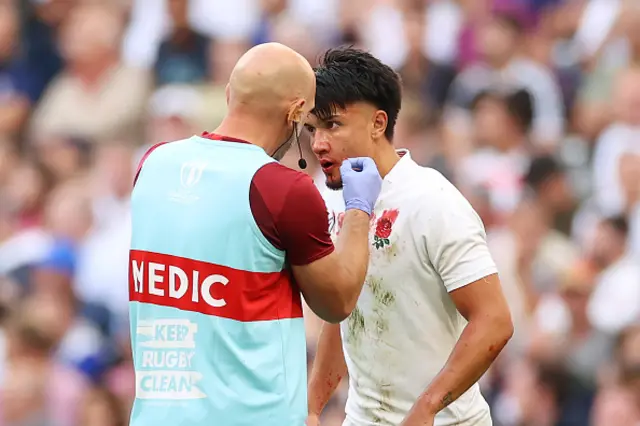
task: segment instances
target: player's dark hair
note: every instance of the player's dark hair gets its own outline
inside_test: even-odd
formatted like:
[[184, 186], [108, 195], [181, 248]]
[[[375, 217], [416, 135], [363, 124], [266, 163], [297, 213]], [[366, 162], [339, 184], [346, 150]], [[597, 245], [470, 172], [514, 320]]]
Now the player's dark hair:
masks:
[[337, 109], [344, 109], [350, 104], [357, 102], [364, 102], [373, 105], [386, 113], [388, 117], [388, 122], [385, 132], [386, 139], [392, 141], [395, 126], [401, 106], [401, 100], [402, 94], [400, 77], [392, 68], [386, 65], [369, 53], [352, 47], [340, 47], [326, 51], [319, 60], [318, 66], [314, 68], [317, 83], [315, 108], [312, 112], [320, 119], [327, 119], [336, 113]]

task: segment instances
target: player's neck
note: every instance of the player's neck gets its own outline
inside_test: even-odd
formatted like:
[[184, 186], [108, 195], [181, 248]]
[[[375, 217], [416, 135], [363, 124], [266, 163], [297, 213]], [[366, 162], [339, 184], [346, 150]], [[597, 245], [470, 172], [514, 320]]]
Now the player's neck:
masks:
[[213, 133], [225, 136], [231, 137], [245, 141], [262, 148], [270, 155], [278, 138], [270, 128], [263, 123], [259, 123], [246, 118], [233, 115], [227, 115]]
[[377, 151], [374, 159], [378, 168], [380, 174], [383, 179], [386, 176], [398, 162], [400, 158], [393, 145], [387, 141], [382, 141], [379, 150]]

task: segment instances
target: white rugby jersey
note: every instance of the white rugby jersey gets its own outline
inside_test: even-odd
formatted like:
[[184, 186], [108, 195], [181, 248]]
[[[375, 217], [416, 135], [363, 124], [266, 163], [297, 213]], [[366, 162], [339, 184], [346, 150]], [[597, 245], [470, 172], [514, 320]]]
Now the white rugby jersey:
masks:
[[[457, 189], [437, 171], [420, 166], [412, 160], [409, 152], [403, 149], [401, 159], [384, 179], [381, 192], [372, 216], [369, 238], [371, 253], [366, 281], [356, 307], [348, 319], [341, 324], [343, 346], [349, 373], [349, 389], [344, 426], [377, 426], [398, 425], [424, 390], [445, 364], [467, 322], [460, 314], [447, 293], [497, 272], [496, 267], [487, 247], [484, 226], [473, 208]], [[436, 416], [436, 426], [455, 425], [491, 425], [488, 405], [476, 385]], [[338, 236], [344, 212], [344, 203], [340, 192], [326, 189], [325, 194], [332, 236]]]

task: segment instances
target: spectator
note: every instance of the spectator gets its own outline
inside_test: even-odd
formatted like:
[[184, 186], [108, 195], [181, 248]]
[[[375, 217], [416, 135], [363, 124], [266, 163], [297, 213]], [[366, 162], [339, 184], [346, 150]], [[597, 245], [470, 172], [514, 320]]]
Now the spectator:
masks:
[[208, 70], [209, 62], [208, 58], [210, 41], [204, 36], [191, 28], [188, 19], [188, 0], [168, 0], [168, 7], [173, 26], [171, 34], [161, 43], [154, 68], [155, 74], [155, 81], [157, 85], [162, 85], [174, 83], [202, 83], [210, 74]]
[[208, 122], [207, 118], [212, 117], [215, 112], [205, 110], [205, 100], [200, 92], [195, 87], [184, 85], [168, 85], [157, 89], [150, 98], [147, 111], [148, 115], [147, 140], [147, 146], [163, 141], [179, 140], [198, 133], [200, 129], [215, 125]]
[[41, 140], [34, 140], [32, 146], [33, 152], [35, 159], [45, 170], [49, 179], [54, 183], [60, 183], [80, 176], [87, 171], [87, 167], [89, 167], [92, 154], [92, 143], [82, 138], [58, 136], [51, 135]]
[[637, 195], [635, 186], [640, 180], [640, 144], [638, 140], [640, 133], [640, 115], [638, 106], [640, 105], [640, 68], [634, 67], [624, 71], [616, 81], [615, 98], [615, 120], [609, 127], [605, 129], [596, 142], [593, 159], [594, 194], [598, 207], [604, 215], [616, 215], [627, 212], [635, 204]]
[[505, 14], [496, 14], [482, 25], [479, 35], [479, 42], [483, 61], [466, 69], [456, 78], [451, 89], [450, 102], [453, 112], [459, 112], [470, 107], [474, 98], [482, 91], [493, 86], [505, 86], [517, 89], [526, 89], [532, 95], [534, 115], [532, 131], [533, 141], [537, 146], [555, 146], [559, 141], [562, 134], [564, 113], [561, 92], [552, 73], [543, 66], [521, 55], [520, 51], [523, 41], [523, 29], [518, 20]]
[[536, 323], [531, 351], [536, 358], [545, 362], [563, 366], [567, 374], [567, 386], [564, 404], [560, 409], [561, 425], [579, 425], [588, 424], [590, 410], [596, 393], [598, 382], [598, 367], [605, 364], [610, 359], [612, 352], [612, 339], [594, 328], [588, 317], [587, 308], [594, 284], [595, 271], [589, 263], [582, 261], [568, 267], [559, 285], [559, 296], [549, 295], [539, 303], [536, 314]]
[[46, 169], [39, 164], [31, 162], [24, 161], [16, 167], [5, 187], [5, 193], [9, 199], [6, 201], [12, 205], [18, 215], [19, 226], [24, 229], [40, 225], [43, 219], [41, 214], [47, 197], [52, 184], [51, 179]]
[[614, 381], [602, 389], [596, 401], [594, 409], [594, 426], [613, 424], [625, 424], [634, 425], [640, 423], [640, 394], [638, 385], [640, 358], [640, 328], [637, 324], [624, 329], [618, 340], [616, 362], [617, 360], [618, 374]]
[[533, 158], [525, 175], [523, 180], [529, 195], [543, 208], [544, 213], [550, 220], [554, 224], [556, 229], [562, 229], [565, 234], [569, 235], [569, 229], [561, 222], [563, 215], [573, 210], [576, 201], [569, 180], [567, 173], [563, 165], [552, 156], [545, 155]]
[[423, 44], [423, 35], [425, 31], [425, 24], [422, 14], [409, 14], [404, 15], [404, 27], [407, 43], [407, 54], [402, 65], [399, 70], [404, 85], [410, 92], [421, 94], [425, 99], [426, 105], [438, 111], [444, 106], [449, 88], [455, 76], [455, 69], [449, 64], [439, 64], [428, 59], [424, 53]]
[[[128, 288], [124, 286], [114, 286], [113, 282], [123, 282], [128, 280], [128, 247], [131, 236], [129, 206], [129, 196], [134, 173], [132, 149], [125, 144], [109, 144], [98, 149], [95, 166], [92, 171], [95, 183], [90, 198], [86, 201], [91, 203], [93, 223], [78, 248], [78, 266], [75, 276], [75, 292], [80, 300], [91, 307], [94, 313], [96, 309], [105, 309], [107, 317], [101, 322], [108, 321], [103, 326], [110, 331], [118, 324], [126, 320], [128, 313]], [[113, 253], [106, 259], [104, 255], [104, 249]]]
[[527, 151], [529, 143], [528, 134], [532, 121], [532, 99], [527, 91], [517, 91], [513, 93], [503, 94], [499, 92], [484, 92], [479, 94], [473, 102], [475, 132], [479, 149], [462, 161], [458, 174], [460, 186], [481, 187], [488, 191], [492, 206], [499, 213], [506, 214], [511, 211], [519, 201], [522, 190], [522, 179], [529, 165], [529, 157]]
[[28, 117], [31, 105], [39, 99], [39, 88], [37, 80], [19, 50], [19, 27], [18, 14], [13, 3], [1, 2], [0, 7], [0, 138], [14, 137], [18, 135]]
[[[3, 385], [2, 394], [0, 401], [4, 418], [8, 425], [30, 424], [47, 426], [68, 425], [79, 425], [73, 410], [79, 403], [87, 384], [80, 375], [51, 356], [56, 343], [58, 331], [50, 321], [52, 317], [42, 316], [43, 310], [24, 309], [10, 321], [7, 337], [7, 367], [8, 375]], [[43, 304], [39, 309], [46, 309], [47, 305]], [[23, 308], [31, 308], [34, 306], [23, 306]]]
[[35, 75], [37, 84], [35, 93], [38, 101], [46, 87], [62, 69], [64, 65], [57, 42], [58, 38], [58, 30], [63, 19], [75, 5], [76, 1], [56, 0], [50, 0], [45, 2], [36, 2], [22, 3], [24, 15], [21, 37], [24, 58], [31, 73]]
[[597, 279], [597, 284], [589, 305], [589, 316], [592, 323], [601, 331], [615, 335], [639, 319], [640, 315], [640, 264], [630, 256], [627, 248], [628, 226], [627, 222], [622, 216], [603, 220], [599, 225], [595, 239], [591, 248], [592, 257], [601, 271]]
[[256, 28], [252, 42], [255, 44], [260, 44], [271, 40], [272, 38], [271, 34], [273, 30], [274, 23], [287, 11], [287, 0], [261, 0], [261, 8], [262, 14], [261, 19]]
[[62, 30], [62, 50], [67, 63], [66, 69], [50, 86], [35, 113], [32, 125], [32, 132], [39, 137], [45, 137], [53, 135], [62, 135], [83, 137], [94, 142], [111, 137], [137, 136], [135, 126], [140, 124], [149, 82], [148, 74], [143, 70], [131, 68], [122, 64], [117, 50], [122, 30], [122, 19], [115, 9], [104, 5], [88, 4], [75, 8], [65, 20]]
[[591, 0], [584, 9], [580, 26], [575, 34], [577, 49], [583, 54], [583, 59], [587, 64], [585, 75], [578, 96], [578, 105], [576, 109], [576, 118], [579, 129], [588, 139], [593, 139], [610, 123], [612, 108], [615, 104], [612, 97], [615, 90], [616, 80], [620, 72], [636, 63], [640, 57], [640, 39], [637, 28], [640, 23], [640, 13], [632, 2], [599, 0]]

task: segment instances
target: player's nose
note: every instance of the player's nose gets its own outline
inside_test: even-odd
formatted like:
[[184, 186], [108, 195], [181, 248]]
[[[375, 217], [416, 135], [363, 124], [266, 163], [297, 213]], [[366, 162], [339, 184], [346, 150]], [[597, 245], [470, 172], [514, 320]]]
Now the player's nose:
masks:
[[321, 156], [330, 152], [330, 144], [328, 138], [325, 137], [322, 132], [316, 131], [311, 137], [311, 148], [313, 153], [317, 156]]

